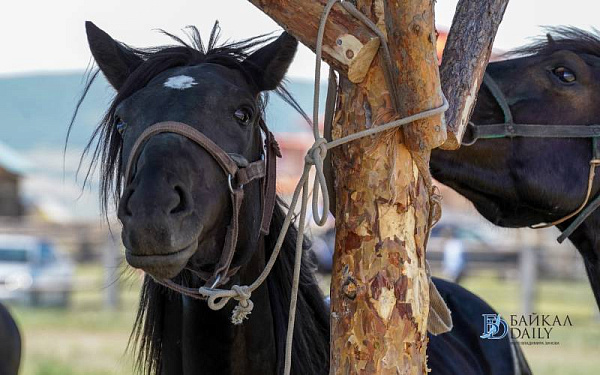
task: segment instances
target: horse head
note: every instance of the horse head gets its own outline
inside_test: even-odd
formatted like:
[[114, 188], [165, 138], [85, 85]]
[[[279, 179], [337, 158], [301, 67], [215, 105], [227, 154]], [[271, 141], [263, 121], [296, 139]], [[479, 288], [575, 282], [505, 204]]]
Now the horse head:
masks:
[[[598, 174], [594, 175], [599, 162], [599, 139], [594, 129], [600, 122], [600, 108], [598, 101], [600, 90], [600, 37], [574, 28], [554, 28], [555, 36], [516, 51], [521, 57], [493, 63], [488, 66], [487, 72], [496, 84], [487, 84], [482, 87], [472, 118], [472, 129], [485, 124], [507, 124], [507, 114], [513, 113], [512, 130], [525, 128], [519, 124], [538, 124], [535, 135], [528, 137], [519, 136], [477, 140], [471, 146], [464, 145], [457, 151], [433, 150], [431, 162], [433, 176], [469, 199], [485, 218], [498, 225], [506, 227], [524, 227], [542, 223], [557, 226], [562, 232], [559, 241], [569, 238], [581, 253], [597, 304], [600, 306], [600, 243], [596, 234], [600, 223], [600, 213], [597, 209], [599, 189]], [[575, 130], [587, 133], [582, 138], [565, 137], [566, 133]]]
[[[149, 137], [140, 146], [135, 143], [145, 131], [156, 123], [175, 122], [199, 133], [236, 164], [243, 167], [264, 157], [261, 124], [264, 106], [263, 92], [277, 88], [291, 63], [298, 43], [287, 33], [252, 53], [248, 51], [262, 40], [255, 39], [220, 47], [215, 46], [219, 28], [214, 29], [207, 49], [203, 48], [197, 30], [191, 29], [195, 45], [191, 46], [178, 39], [180, 45], [148, 50], [136, 50], [116, 41], [89, 21], [86, 26], [90, 49], [100, 69], [118, 93], [105, 118], [102, 130], [104, 138], [103, 188], [114, 187], [114, 194], [118, 196], [118, 216], [123, 226], [122, 237], [126, 250], [126, 259], [131, 266], [142, 269], [157, 279], [172, 279], [188, 268], [196, 275], [211, 274], [220, 260], [232, 216], [231, 179], [207, 148], [176, 132], [162, 132]], [[236, 269], [247, 263], [258, 246], [260, 237], [262, 180], [256, 179], [243, 187], [245, 197], [239, 210], [237, 244], [229, 269]], [[131, 158], [130, 175], [125, 177], [125, 168]]]
[[[433, 176], [471, 200], [481, 214], [495, 224], [507, 227], [520, 227], [557, 220], [576, 210], [585, 199], [592, 146], [591, 138], [515, 138], [481, 139], [469, 146], [464, 145], [456, 151], [433, 150], [431, 162]], [[552, 29], [556, 35], [514, 52], [521, 57], [488, 64], [487, 72], [494, 80], [505, 97], [515, 124], [587, 125], [600, 123], [600, 108], [598, 101], [600, 90], [600, 39], [584, 31], [568, 28]], [[489, 88], [482, 85], [471, 121], [478, 125], [504, 123], [504, 114]], [[596, 184], [592, 192], [592, 196], [598, 192], [600, 184]]]

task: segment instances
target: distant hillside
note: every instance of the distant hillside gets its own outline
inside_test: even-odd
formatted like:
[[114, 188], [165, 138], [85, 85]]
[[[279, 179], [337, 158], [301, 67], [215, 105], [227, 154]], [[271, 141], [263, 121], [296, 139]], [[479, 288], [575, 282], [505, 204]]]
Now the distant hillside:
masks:
[[[14, 149], [25, 151], [37, 148], [63, 148], [68, 124], [78, 99], [84, 87], [85, 76], [83, 72], [78, 73], [33, 75], [20, 77], [0, 77], [0, 140]], [[81, 149], [86, 143], [93, 129], [100, 119], [114, 93], [102, 76], [92, 86], [81, 108], [71, 136], [70, 147]], [[296, 112], [275, 95], [271, 95], [267, 113], [267, 122], [272, 130], [294, 132], [308, 129]], [[292, 80], [287, 86], [307, 113], [312, 113], [312, 82], [305, 80]], [[322, 96], [321, 103], [325, 102]]]
[[[64, 221], [73, 220], [95, 220], [99, 217], [97, 168], [92, 174], [84, 189], [83, 184], [90, 160], [84, 160], [81, 172], [77, 174], [81, 152], [108, 105], [114, 93], [102, 76], [92, 86], [80, 110], [70, 138], [68, 152], [64, 155], [63, 150], [68, 125], [78, 99], [84, 87], [85, 78], [84, 73], [80, 73], [35, 75], [19, 77], [0, 77], [0, 142], [15, 150], [31, 164], [24, 177], [22, 188], [23, 197], [28, 207], [36, 207], [54, 220]], [[275, 95], [271, 95], [267, 111], [267, 123], [274, 132], [296, 132], [309, 130], [308, 126], [294, 110]], [[295, 80], [287, 84], [289, 89], [307, 113], [312, 113], [312, 82]], [[321, 102], [324, 103], [324, 92], [323, 87]]]

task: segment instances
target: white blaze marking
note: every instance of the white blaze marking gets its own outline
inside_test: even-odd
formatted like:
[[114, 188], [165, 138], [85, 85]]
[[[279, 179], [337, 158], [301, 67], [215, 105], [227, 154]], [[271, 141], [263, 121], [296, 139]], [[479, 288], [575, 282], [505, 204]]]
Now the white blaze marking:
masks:
[[173, 89], [184, 90], [192, 87], [198, 83], [192, 77], [184, 75], [180, 75], [178, 76], [171, 77], [164, 83], [164, 87], [172, 88]]

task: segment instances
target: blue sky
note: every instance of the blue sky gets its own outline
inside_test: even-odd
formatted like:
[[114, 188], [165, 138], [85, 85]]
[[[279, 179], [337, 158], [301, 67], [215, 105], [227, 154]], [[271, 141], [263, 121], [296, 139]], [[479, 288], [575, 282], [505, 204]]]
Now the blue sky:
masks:
[[[207, 34], [216, 18], [220, 20], [225, 38], [238, 39], [263, 33], [279, 30], [276, 24], [245, 0], [172, 0], [168, 1], [140, 0], [32, 0], [5, 2], [0, 13], [0, 44], [3, 50], [3, 57], [0, 61], [0, 76], [36, 72], [75, 70], [83, 69], [88, 65], [90, 55], [85, 38], [84, 21], [91, 20], [116, 38], [134, 46], [148, 46], [164, 43], [165, 37], [151, 30], [161, 28], [175, 33], [187, 25], [195, 25]], [[527, 42], [527, 38], [542, 34], [541, 25], [572, 25], [588, 29], [597, 22], [600, 3], [588, 0], [511, 0], [496, 40], [496, 47], [505, 50], [512, 48]], [[295, 77], [313, 77], [314, 55], [304, 47], [299, 53], [289, 75]], [[457, 0], [436, 0], [436, 22], [440, 27], [450, 26]]]

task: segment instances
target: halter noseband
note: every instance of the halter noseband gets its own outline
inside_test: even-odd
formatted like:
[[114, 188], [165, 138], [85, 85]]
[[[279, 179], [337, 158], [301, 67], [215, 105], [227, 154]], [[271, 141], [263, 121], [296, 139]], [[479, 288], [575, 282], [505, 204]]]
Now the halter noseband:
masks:
[[[201, 132], [184, 123], [172, 121], [161, 122], [151, 125], [138, 137], [133, 146], [126, 166], [125, 179], [127, 183], [131, 182], [137, 161], [146, 142], [155, 135], [162, 133], [173, 133], [181, 135], [197, 144], [212, 156], [227, 176], [228, 186], [232, 203], [232, 217], [229, 225], [220, 259], [212, 274], [195, 272], [212, 288], [225, 284], [238, 268], [230, 269], [237, 243], [239, 228], [239, 214], [244, 195], [244, 186], [253, 180], [263, 179], [261, 196], [262, 212], [260, 234], [265, 235], [269, 233], [269, 229], [276, 198], [276, 157], [281, 157], [280, 151], [272, 133], [268, 130], [261, 118], [259, 125], [265, 134], [266, 161], [263, 159], [249, 163], [242, 155], [227, 153]], [[168, 280], [157, 280], [158, 282], [178, 290], [185, 287], [179, 286]]]
[[483, 83], [488, 89], [503, 112], [505, 123], [479, 125], [469, 122], [462, 143], [465, 147], [473, 144], [479, 139], [488, 139], [521, 137], [544, 138], [592, 138], [592, 156], [590, 163], [586, 196], [582, 204], [573, 212], [553, 222], [536, 224], [530, 227], [536, 229], [550, 227], [564, 222], [574, 217], [573, 221], [557, 239], [560, 244], [590, 215], [600, 206], [600, 195], [590, 202], [596, 168], [600, 163], [600, 125], [552, 125], [530, 124], [515, 124], [508, 102], [502, 91], [492, 77], [486, 72], [484, 76]]

